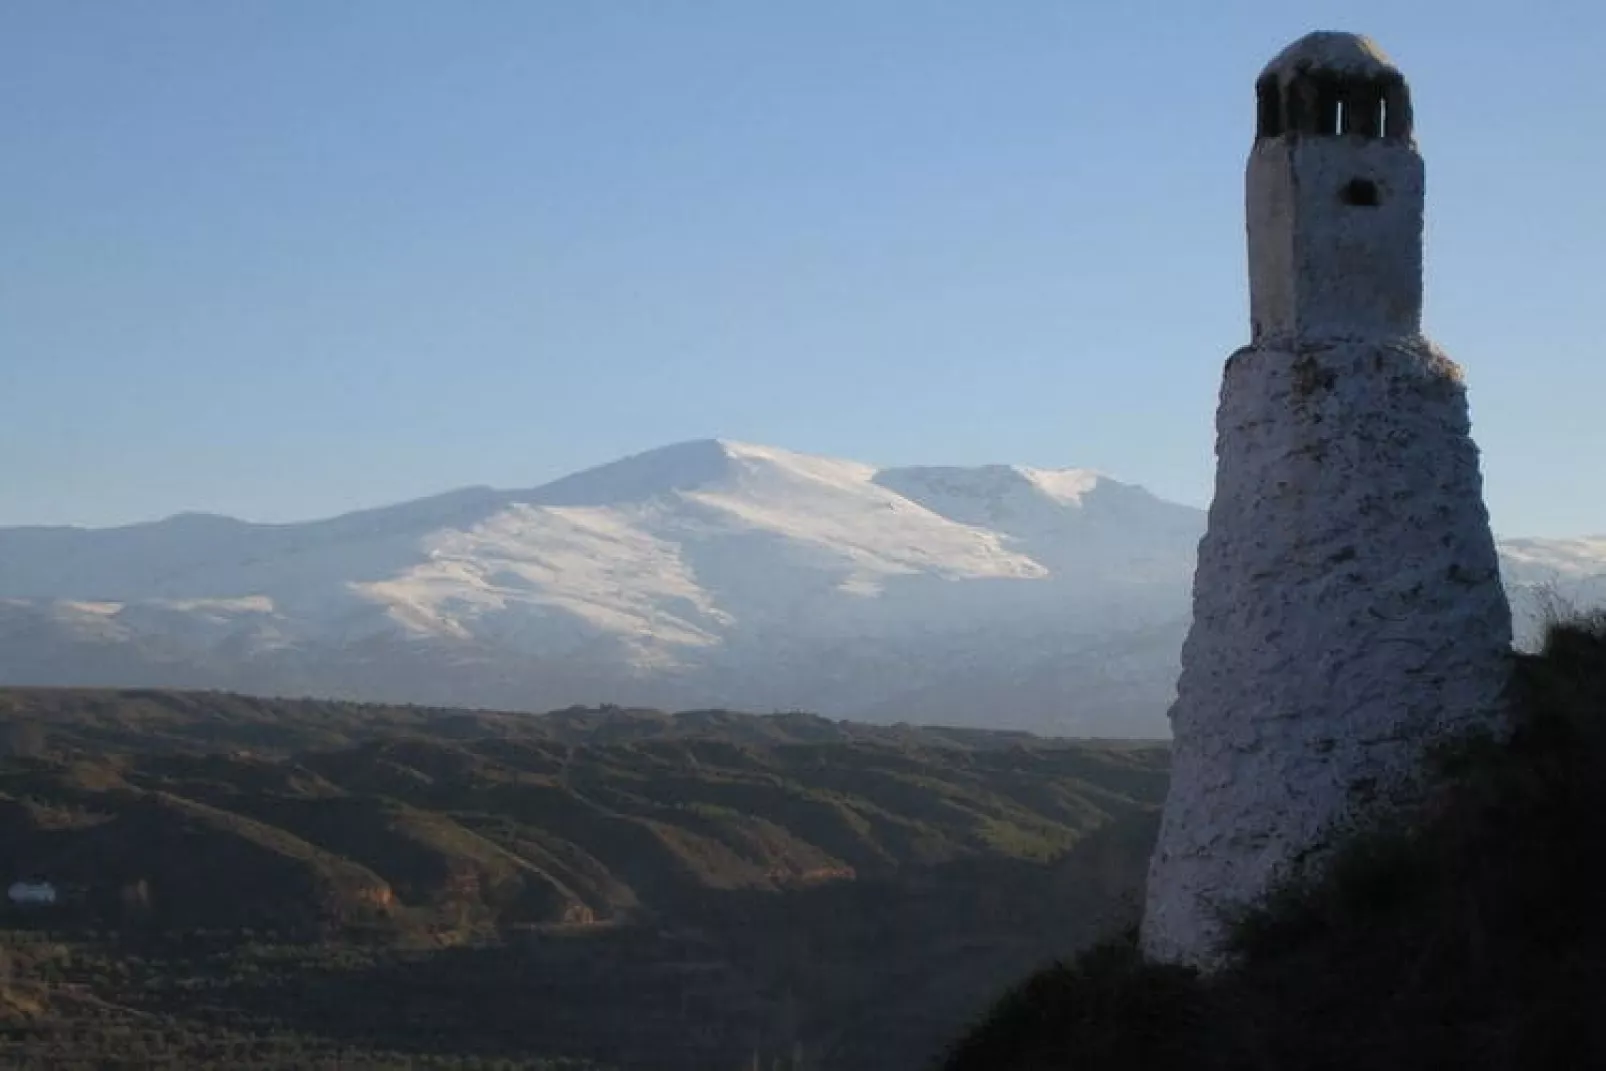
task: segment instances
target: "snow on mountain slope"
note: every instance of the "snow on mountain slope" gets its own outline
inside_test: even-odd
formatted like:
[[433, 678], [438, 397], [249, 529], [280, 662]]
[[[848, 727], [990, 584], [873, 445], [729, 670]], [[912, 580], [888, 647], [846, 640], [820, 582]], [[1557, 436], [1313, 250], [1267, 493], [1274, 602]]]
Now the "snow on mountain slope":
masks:
[[420, 541], [421, 560], [382, 580], [355, 584], [354, 589], [376, 604], [386, 607], [391, 618], [413, 633], [472, 639], [482, 627], [512, 645], [559, 647], [593, 634], [648, 635], [667, 645], [703, 646], [716, 641], [712, 631], [728, 620], [689, 571], [678, 547], [655, 536], [641, 521], [648, 510], [593, 507], [545, 507], [516, 503], [466, 529], [443, 529]]
[[875, 476], [876, 482], [951, 520], [1003, 533], [1059, 579], [1104, 568], [1111, 559], [1122, 562], [1121, 581], [1138, 583], [1187, 583], [1191, 576], [1191, 558], [1178, 559], [1178, 547], [1190, 548], [1203, 534], [1203, 513], [1197, 509], [1166, 502], [1141, 488], [1119, 482], [1088, 469], [1051, 470], [997, 465], [978, 468], [924, 467], [883, 470]]
[[1566, 580], [1599, 576], [1606, 561], [1606, 536], [1589, 538], [1559, 539], [1521, 538], [1500, 540], [1507, 578], [1524, 583], [1537, 583], [1555, 580]]
[[953, 521], [1020, 534], [1053, 524], [1066, 516], [1081, 512], [1087, 497], [1097, 489], [1103, 478], [1089, 469], [1044, 470], [1000, 465], [973, 468], [941, 467], [911, 467], [883, 470], [872, 477], [877, 482]]
[[[1101, 731], [1161, 732], [1203, 514], [1085, 469], [911, 467], [887, 469], [738, 442], [710, 440], [663, 447], [520, 492], [474, 488], [306, 524], [262, 525], [196, 513], [118, 529], [0, 528], [0, 682], [172, 684], [543, 709], [581, 701], [808, 708], [834, 714]], [[1521, 600], [1566, 585], [1606, 603], [1606, 540], [1507, 540], [1507, 581]]]
[[502, 506], [503, 498], [487, 489], [468, 489], [410, 503], [303, 524], [265, 525], [190, 513], [160, 521], [111, 529], [41, 528], [0, 529], [0, 598], [72, 599], [86, 601], [203, 600], [266, 596], [279, 610], [301, 617], [326, 620], [356, 608], [346, 589], [351, 583], [382, 579], [416, 560], [418, 540], [433, 531], [456, 524], [470, 523]]
[[523, 494], [511, 493], [490, 513], [461, 526], [437, 529], [418, 539], [418, 559], [379, 580], [354, 583], [350, 589], [387, 611], [391, 619], [412, 632], [466, 639], [485, 637], [551, 651], [608, 635], [644, 665], [674, 662], [676, 649], [709, 647], [731, 630], [784, 624], [803, 631], [844, 617], [839, 605], [877, 596], [894, 577], [1034, 579], [1045, 571], [1030, 558], [1006, 548], [999, 534], [954, 523], [875, 485], [871, 467], [738, 443], [688, 443], [624, 460]]
[[1499, 542], [1502, 559], [1502, 573], [1512, 605], [1517, 646], [1530, 648], [1540, 639], [1546, 622], [1556, 616], [1593, 608], [1606, 607], [1606, 536], [1569, 539], [1504, 539]]

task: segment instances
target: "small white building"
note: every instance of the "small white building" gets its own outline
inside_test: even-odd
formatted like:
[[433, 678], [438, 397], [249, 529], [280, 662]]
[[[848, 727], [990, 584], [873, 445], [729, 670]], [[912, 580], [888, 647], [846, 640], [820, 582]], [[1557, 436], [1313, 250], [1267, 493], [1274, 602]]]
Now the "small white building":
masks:
[[58, 898], [57, 890], [52, 883], [44, 881], [17, 881], [9, 886], [8, 896], [11, 903], [21, 905], [47, 905], [56, 903]]

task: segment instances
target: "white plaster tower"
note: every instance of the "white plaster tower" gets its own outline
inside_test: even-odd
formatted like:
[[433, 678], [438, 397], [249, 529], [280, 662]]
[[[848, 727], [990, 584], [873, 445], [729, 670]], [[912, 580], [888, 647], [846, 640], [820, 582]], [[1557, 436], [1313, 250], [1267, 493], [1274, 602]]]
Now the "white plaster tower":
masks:
[[1410, 92], [1400, 72], [1367, 37], [1314, 32], [1273, 59], [1257, 81], [1257, 131], [1246, 172], [1252, 343], [1227, 360], [1217, 416], [1217, 478], [1195, 576], [1193, 616], [1171, 719], [1175, 741], [1172, 781], [1149, 877], [1142, 943], [1150, 957], [1208, 967], [1219, 964], [1224, 919], [1300, 864], [1317, 861], [1347, 819], [1416, 799], [1424, 745], [1449, 731], [1501, 722], [1512, 635], [1459, 368], [1421, 334], [1424, 166], [1415, 146]]

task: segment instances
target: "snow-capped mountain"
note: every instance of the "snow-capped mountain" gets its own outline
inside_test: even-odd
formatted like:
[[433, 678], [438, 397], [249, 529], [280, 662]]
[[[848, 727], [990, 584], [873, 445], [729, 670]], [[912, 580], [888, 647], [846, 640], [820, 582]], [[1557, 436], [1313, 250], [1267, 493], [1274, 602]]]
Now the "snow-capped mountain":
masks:
[[[1088, 470], [1010, 467], [887, 469], [730, 441], [698, 441], [655, 450], [525, 491], [472, 489], [306, 524], [262, 525], [195, 513], [118, 529], [0, 528], [0, 682], [174, 685], [532, 709], [597, 702], [811, 709], [838, 716], [978, 723], [1097, 734], [1162, 735], [1203, 514]], [[1606, 600], [1606, 540], [1512, 540], [1505, 545], [1509, 581], [1552, 602]]]

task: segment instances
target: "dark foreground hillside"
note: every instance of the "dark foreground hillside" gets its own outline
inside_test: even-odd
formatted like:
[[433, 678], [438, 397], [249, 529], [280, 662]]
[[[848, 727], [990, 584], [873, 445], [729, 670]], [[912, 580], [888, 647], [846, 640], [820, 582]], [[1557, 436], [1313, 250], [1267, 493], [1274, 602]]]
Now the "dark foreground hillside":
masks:
[[1552, 627], [1542, 652], [1517, 660], [1515, 684], [1520, 719], [1511, 742], [1465, 741], [1437, 758], [1445, 790], [1416, 822], [1357, 834], [1320, 879], [1290, 886], [1239, 924], [1235, 967], [1204, 982], [1187, 971], [1142, 963], [1128, 935], [1035, 975], [1011, 990], [951, 1048], [945, 1071], [1127, 1071], [1136, 1067], [1161, 1071], [1406, 1071], [1449, 1067], [1469, 1071], [1568, 1071], [1606, 1067], [1606, 915], [1600, 908], [1599, 856], [1606, 845], [1606, 618]]
[[0, 1067], [597, 1067], [708, 1071], [789, 1068], [890, 1071], [927, 1066], [951, 1032], [1012, 978], [1081, 946], [1131, 903], [1163, 790], [1165, 750], [1157, 745], [1080, 744], [966, 730], [854, 726], [798, 714], [761, 718], [724, 712], [567, 711], [544, 717], [148, 691], [8, 689], [0, 700], [0, 878], [49, 883], [57, 903], [0, 906]]

